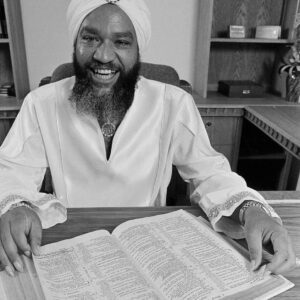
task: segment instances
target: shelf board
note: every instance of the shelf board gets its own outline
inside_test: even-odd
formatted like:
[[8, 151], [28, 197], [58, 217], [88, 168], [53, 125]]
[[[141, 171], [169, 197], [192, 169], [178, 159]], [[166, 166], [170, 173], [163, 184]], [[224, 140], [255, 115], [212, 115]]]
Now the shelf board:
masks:
[[193, 96], [198, 107], [234, 107], [239, 108], [237, 107], [244, 108], [250, 106], [275, 106], [273, 105], [280, 106], [299, 106], [299, 104], [292, 102], [288, 102], [283, 98], [273, 94], [268, 93], [264, 93], [264, 97], [260, 98], [232, 98], [221, 94], [216, 91], [208, 91], [207, 98], [205, 98], [194, 92]]
[[9, 38], [0, 38], [0, 43], [9, 43]]
[[239, 158], [239, 160], [282, 160], [286, 158], [285, 153], [269, 153], [271, 154], [267, 154], [249, 155], [241, 155]]
[[279, 44], [290, 45], [294, 43], [294, 41], [293, 40], [285, 39], [266, 39], [248, 38], [212, 38], [210, 39], [211, 43], [247, 43], [266, 44]]

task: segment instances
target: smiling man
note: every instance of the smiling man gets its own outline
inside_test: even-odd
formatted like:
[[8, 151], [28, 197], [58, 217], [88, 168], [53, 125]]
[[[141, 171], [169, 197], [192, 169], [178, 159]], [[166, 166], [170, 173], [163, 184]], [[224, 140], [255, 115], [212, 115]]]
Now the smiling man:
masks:
[[115, 5], [105, 5], [94, 10], [86, 17], [81, 25], [74, 47], [74, 65], [76, 80], [70, 100], [75, 103], [78, 112], [90, 114], [96, 117], [102, 131], [106, 148], [106, 155], [108, 160], [110, 155], [112, 140], [116, 130], [130, 106], [133, 100], [135, 88], [138, 79], [140, 66], [138, 45], [134, 27], [128, 16]]
[[[74, 49], [73, 59], [75, 76], [42, 87], [30, 93], [25, 99], [21, 110], [0, 150], [0, 262], [10, 275], [23, 269], [19, 254], [37, 254], [43, 229], [66, 220], [66, 207], [143, 206], [166, 205], [166, 191], [171, 177], [172, 165], [176, 165], [183, 179], [191, 184], [190, 200], [205, 211], [215, 230], [225, 232], [234, 237], [247, 237], [254, 270], [261, 264], [262, 244], [272, 243], [274, 255], [266, 268], [275, 273], [285, 272], [295, 266], [295, 257], [290, 240], [277, 215], [260, 194], [248, 187], [243, 179], [231, 170], [227, 159], [211, 147], [203, 122], [191, 96], [179, 88], [139, 76], [139, 57], [147, 47], [151, 35], [150, 14], [143, 0], [72, 0], [66, 14]], [[47, 166], [51, 169], [54, 191], [54, 196], [39, 192]]]

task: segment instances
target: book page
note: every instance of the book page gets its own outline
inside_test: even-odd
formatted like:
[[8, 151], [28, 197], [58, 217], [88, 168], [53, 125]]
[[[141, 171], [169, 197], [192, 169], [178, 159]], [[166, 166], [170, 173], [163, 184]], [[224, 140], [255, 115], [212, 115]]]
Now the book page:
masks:
[[[262, 277], [261, 274], [255, 274], [249, 271], [249, 262], [228, 243], [208, 226], [186, 212], [180, 210], [168, 214], [128, 221], [118, 226], [113, 233], [121, 243], [163, 294], [167, 299], [220, 299], [243, 290], [250, 289], [255, 285], [268, 286], [267, 291], [261, 291], [265, 294], [270, 289], [274, 289], [279, 283], [268, 285], [271, 276]], [[237, 299], [253, 299], [255, 298], [244, 293], [242, 298], [240, 293]], [[235, 299], [231, 295], [228, 299]], [[257, 288], [252, 290], [257, 293]]]
[[133, 262], [128, 258], [126, 253], [121, 248], [118, 241], [106, 231], [99, 230], [71, 239], [48, 245], [42, 247], [42, 256], [34, 256], [34, 261], [43, 289], [46, 299], [64, 300], [67, 299], [87, 299], [91, 300], [106, 299], [160, 299], [160, 297], [138, 271]]

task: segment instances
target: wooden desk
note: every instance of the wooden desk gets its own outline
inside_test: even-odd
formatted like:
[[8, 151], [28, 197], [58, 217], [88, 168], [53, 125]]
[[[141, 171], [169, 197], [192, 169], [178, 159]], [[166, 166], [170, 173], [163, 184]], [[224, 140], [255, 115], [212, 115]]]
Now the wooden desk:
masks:
[[291, 106], [266, 106], [268, 107], [256, 106], [246, 107], [244, 117], [280, 145], [284, 149], [286, 150], [286, 158], [284, 167], [282, 169], [278, 186], [278, 189], [286, 189], [289, 179], [290, 174], [293, 173], [293, 178], [294, 177], [292, 186], [295, 186], [295, 189], [300, 190], [300, 110], [300, 106], [298, 105], [293, 107]]
[[244, 117], [255, 125], [266, 134], [279, 144], [290, 153], [298, 159], [300, 159], [300, 106], [283, 106], [279, 107], [275, 106], [261, 107], [263, 106], [253, 106], [251, 107], [246, 107]]
[[[130, 219], [143, 217], [170, 212], [180, 208], [182, 208], [197, 216], [204, 216], [203, 212], [199, 207], [165, 207], [125, 208], [87, 208], [83, 209], [79, 208], [68, 209], [68, 221], [64, 223], [44, 231], [43, 240], [43, 244], [57, 241], [102, 228], [112, 231], [117, 225]], [[296, 253], [300, 258], [300, 200], [298, 204], [284, 204], [280, 201], [278, 201], [278, 205], [274, 204], [273, 206], [283, 219], [284, 223], [290, 234], [295, 248]], [[297, 269], [284, 275], [295, 284], [295, 287], [273, 299], [299, 299], [300, 291], [300, 273], [299, 269]]]

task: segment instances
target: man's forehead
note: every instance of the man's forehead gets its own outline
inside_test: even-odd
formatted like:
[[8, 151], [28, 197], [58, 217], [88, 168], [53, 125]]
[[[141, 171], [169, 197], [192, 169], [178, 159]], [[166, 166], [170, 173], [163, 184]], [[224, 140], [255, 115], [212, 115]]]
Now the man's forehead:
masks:
[[97, 26], [95, 27], [102, 26], [100, 27], [109, 26], [114, 26], [118, 28], [123, 29], [123, 31], [130, 32], [130, 31], [135, 34], [134, 26], [128, 15], [120, 8], [116, 5], [110, 4], [106, 4], [99, 7], [94, 10], [88, 15], [87, 15], [82, 24], [84, 26]]

